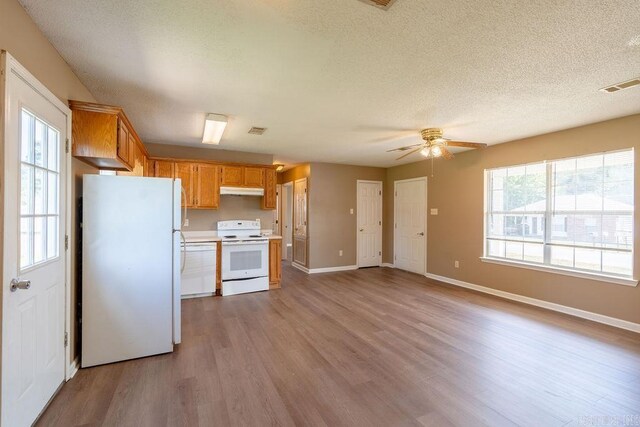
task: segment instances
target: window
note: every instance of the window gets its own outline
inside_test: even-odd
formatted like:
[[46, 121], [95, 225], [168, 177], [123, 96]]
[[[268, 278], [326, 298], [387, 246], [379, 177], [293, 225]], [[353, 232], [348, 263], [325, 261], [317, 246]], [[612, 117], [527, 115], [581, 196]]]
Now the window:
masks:
[[21, 113], [20, 184], [20, 269], [23, 270], [32, 266], [55, 258], [59, 256], [59, 146], [59, 132], [36, 117], [24, 108]]
[[574, 158], [494, 169], [486, 171], [486, 205], [485, 258], [514, 261], [523, 263], [624, 278], [633, 278], [634, 150], [630, 149]]

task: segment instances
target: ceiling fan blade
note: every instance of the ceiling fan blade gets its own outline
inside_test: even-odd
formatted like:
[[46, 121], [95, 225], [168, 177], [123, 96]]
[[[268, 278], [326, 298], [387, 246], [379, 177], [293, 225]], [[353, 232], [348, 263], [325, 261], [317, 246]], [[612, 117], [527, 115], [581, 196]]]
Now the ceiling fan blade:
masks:
[[481, 143], [466, 142], [460, 141], [455, 141], [447, 140], [447, 145], [450, 146], [456, 147], [477, 148], [483, 148], [487, 147], [487, 144]]
[[396, 159], [396, 160], [400, 160], [412, 154], [421, 150], [422, 148], [422, 146], [419, 147], [409, 152]]
[[415, 144], [407, 146], [397, 148], [389, 150], [386, 151], [388, 152], [405, 151], [410, 149], [414, 147], [421, 146], [424, 144], [422, 143], [417, 143], [419, 144]]
[[448, 160], [453, 159], [454, 155], [445, 147], [443, 147], [441, 148], [442, 156], [443, 157]]

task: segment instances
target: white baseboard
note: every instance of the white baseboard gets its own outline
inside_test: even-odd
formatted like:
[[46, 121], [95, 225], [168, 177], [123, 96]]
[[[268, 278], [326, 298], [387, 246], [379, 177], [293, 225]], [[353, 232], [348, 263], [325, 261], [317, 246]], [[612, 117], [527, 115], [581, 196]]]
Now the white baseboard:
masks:
[[554, 303], [490, 288], [455, 279], [429, 273], [425, 273], [425, 277], [438, 281], [496, 296], [506, 299], [515, 301], [551, 310], [615, 327], [638, 333], [640, 333], [640, 324], [587, 311]]
[[354, 270], [359, 269], [357, 265], [340, 266], [332, 267], [318, 268], [310, 269], [294, 262], [293, 261], [292, 266], [308, 274], [313, 274], [344, 271]]
[[324, 273], [333, 272], [346, 271], [359, 269], [357, 265], [349, 265], [347, 266], [343, 266], [329, 267], [321, 268], [309, 269], [308, 272], [310, 274]]
[[309, 269], [295, 262], [292, 262], [291, 266], [308, 274], [309, 274]]
[[391, 263], [383, 263], [379, 266], [384, 267], [391, 268], [395, 268], [395, 265]]
[[67, 370], [67, 374], [66, 381], [68, 381], [74, 377], [74, 376], [77, 372], [79, 368], [79, 358], [75, 358], [69, 365]]

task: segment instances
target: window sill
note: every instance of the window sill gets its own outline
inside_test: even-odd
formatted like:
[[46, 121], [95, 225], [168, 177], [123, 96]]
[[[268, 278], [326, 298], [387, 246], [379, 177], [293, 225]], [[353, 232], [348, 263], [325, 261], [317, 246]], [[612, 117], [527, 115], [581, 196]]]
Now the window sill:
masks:
[[540, 271], [576, 277], [605, 282], [634, 287], [638, 286], [638, 280], [631, 279], [594, 273], [575, 271], [551, 266], [534, 264], [530, 263], [498, 258], [484, 257], [479, 258], [483, 262], [509, 266], [523, 268]]

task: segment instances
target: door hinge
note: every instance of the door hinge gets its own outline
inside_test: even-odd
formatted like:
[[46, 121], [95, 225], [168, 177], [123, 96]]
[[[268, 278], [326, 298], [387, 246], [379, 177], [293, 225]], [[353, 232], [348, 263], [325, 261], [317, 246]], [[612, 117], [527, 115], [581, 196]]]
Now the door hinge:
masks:
[[70, 150], [69, 144], [69, 140], [70, 139], [66, 138], [65, 145], [65, 152], [68, 153], [69, 153], [69, 148]]
[[379, 195], [382, 195], [381, 189], [379, 192]]
[[381, 225], [381, 221], [379, 221], [379, 225]]
[[69, 342], [67, 341], [69, 341], [68, 336], [68, 332], [65, 332], [64, 337], [64, 347], [68, 347]]
[[69, 248], [69, 236], [67, 235], [66, 234], [64, 240], [65, 250], [68, 250]]
[[379, 251], [379, 255], [381, 256], [381, 251]]

